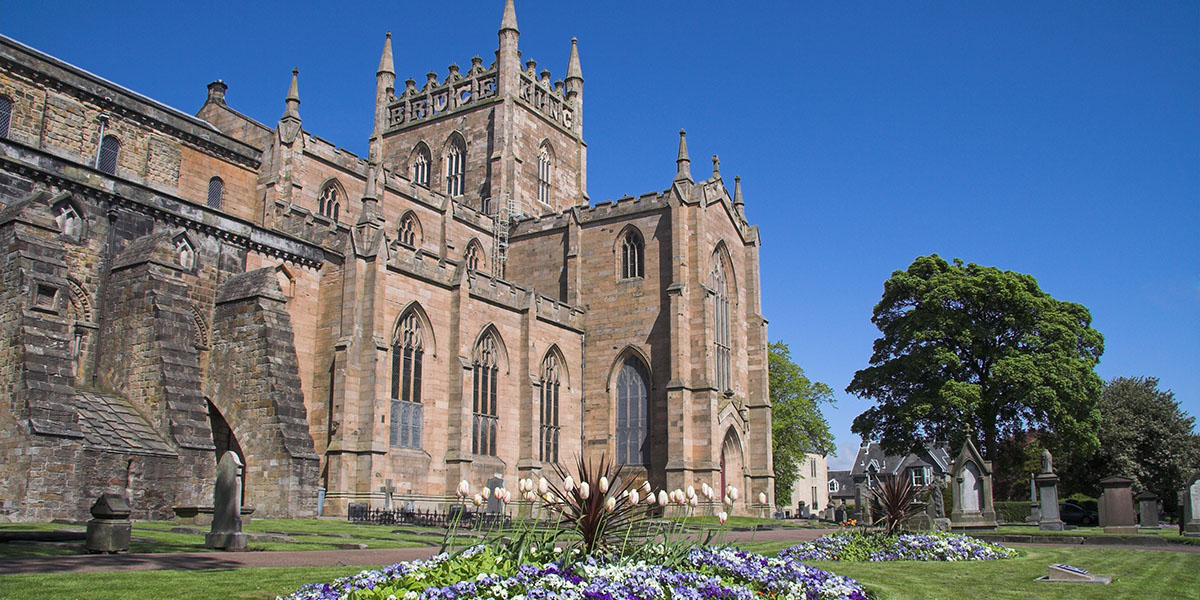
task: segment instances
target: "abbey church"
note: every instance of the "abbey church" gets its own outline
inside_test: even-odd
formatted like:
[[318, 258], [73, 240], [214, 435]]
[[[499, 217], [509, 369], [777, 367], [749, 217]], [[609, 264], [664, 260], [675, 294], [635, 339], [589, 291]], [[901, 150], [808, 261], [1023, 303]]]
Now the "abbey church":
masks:
[[350, 504], [434, 508], [447, 502], [461, 479], [478, 486], [498, 479], [514, 491], [520, 478], [553, 473], [552, 464], [573, 466], [577, 456], [615, 459], [657, 487], [737, 485], [745, 513], [760, 491], [773, 498], [766, 322], [761, 312], [758, 229], [746, 221], [740, 185], [722, 178], [716, 158], [693, 166], [682, 130], [677, 157], [663, 156], [663, 190], [592, 203], [587, 191], [583, 69], [575, 39], [561, 81], [521, 56], [516, 9], [508, 0], [501, 15], [496, 59], [398, 81], [389, 34], [376, 72], [376, 100], [359, 115], [375, 123], [365, 160], [305, 129], [300, 75], [280, 74], [281, 118], [262, 124], [226, 104], [226, 84], [214, 81], [194, 117], [0, 35], [0, 520], [82, 519], [99, 493], [124, 493], [138, 518], [171, 518], [178, 508], [211, 506], [217, 457], [232, 450], [244, 461], [244, 502], [259, 517], [307, 517], [345, 514]]

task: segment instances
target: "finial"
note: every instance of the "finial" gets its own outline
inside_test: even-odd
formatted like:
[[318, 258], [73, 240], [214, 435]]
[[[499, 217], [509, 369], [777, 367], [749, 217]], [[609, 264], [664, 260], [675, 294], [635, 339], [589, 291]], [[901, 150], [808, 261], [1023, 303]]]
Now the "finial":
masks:
[[677, 160], [677, 173], [675, 179], [690, 181], [692, 180], [690, 170], [690, 160], [687, 149], [686, 140], [686, 133], [684, 129], [680, 129], [679, 133], [680, 139]]
[[218, 79], [207, 86], [208, 92], [208, 101], [217, 104], [225, 104], [225, 94], [228, 87], [222, 80]]
[[368, 167], [367, 180], [364, 194], [362, 198], [363, 202], [372, 201], [378, 200], [376, 179], [377, 175], [376, 167], [374, 163], [370, 163]]
[[378, 69], [377, 74], [387, 73], [394, 74], [394, 65], [390, 31], [388, 31], [385, 38], [385, 42]]
[[741, 182], [740, 176], [735, 176], [735, 180], [734, 203], [735, 207], [740, 207], [744, 205], [740, 180]]
[[298, 107], [300, 103], [298, 92], [298, 68], [292, 69], [292, 76], [288, 94], [285, 100], [286, 106], [284, 117], [291, 117], [299, 119]]
[[571, 47], [567, 72], [565, 79], [567, 81], [574, 79], [583, 80], [580, 64], [577, 43], [577, 38], [573, 37], [571, 41]]
[[500, 29], [500, 33], [508, 29], [518, 33], [517, 19], [515, 13], [515, 9], [513, 0], [506, 0]]
[[715, 153], [712, 157], [713, 169], [713, 179], [717, 179], [720, 178], [719, 165], [719, 158]]

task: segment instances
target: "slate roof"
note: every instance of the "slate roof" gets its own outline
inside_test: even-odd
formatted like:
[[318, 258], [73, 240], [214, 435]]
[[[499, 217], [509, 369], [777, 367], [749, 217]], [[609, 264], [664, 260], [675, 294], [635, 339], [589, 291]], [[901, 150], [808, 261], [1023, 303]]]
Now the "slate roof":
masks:
[[828, 479], [832, 481], [836, 481], [838, 485], [838, 489], [830, 493], [830, 497], [835, 498], [854, 497], [853, 480], [850, 470], [832, 470], [828, 472]]
[[860, 448], [852, 469], [851, 474], [864, 473], [873, 461], [879, 473], [896, 475], [903, 472], [910, 467], [919, 466], [931, 466], [937, 474], [949, 474], [951, 461], [948, 451], [945, 447], [927, 448], [919, 453], [911, 453], [903, 456], [893, 455], [886, 455], [878, 443], [873, 443]]
[[91, 449], [132, 454], [166, 456], [178, 456], [172, 447], [126, 399], [118, 396], [94, 392], [77, 391], [75, 399], [85, 446]]

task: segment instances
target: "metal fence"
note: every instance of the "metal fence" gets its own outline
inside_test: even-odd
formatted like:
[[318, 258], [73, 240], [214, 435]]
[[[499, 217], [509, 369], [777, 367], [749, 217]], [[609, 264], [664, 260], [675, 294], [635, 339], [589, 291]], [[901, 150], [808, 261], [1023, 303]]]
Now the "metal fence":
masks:
[[505, 514], [480, 512], [467, 510], [460, 506], [451, 506], [445, 511], [396, 509], [390, 510], [369, 508], [366, 504], [352, 503], [348, 508], [348, 521], [355, 523], [366, 523], [386, 525], [406, 525], [443, 528], [450, 527], [457, 518], [459, 528], [479, 530], [510, 526], [512, 522], [511, 518]]

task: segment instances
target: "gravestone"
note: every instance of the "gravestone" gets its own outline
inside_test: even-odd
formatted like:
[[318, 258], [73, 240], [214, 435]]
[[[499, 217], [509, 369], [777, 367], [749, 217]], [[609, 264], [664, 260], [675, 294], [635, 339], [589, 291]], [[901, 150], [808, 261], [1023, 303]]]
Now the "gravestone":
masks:
[[112, 493], [106, 493], [101, 495], [91, 507], [90, 512], [93, 517], [87, 524], [85, 547], [91, 553], [112, 553], [125, 552], [129, 550], [131, 534], [131, 523], [129, 519], [131, 508], [123, 496]]
[[863, 473], [853, 474], [854, 491], [855, 497], [855, 510], [854, 517], [860, 524], [869, 522], [869, 492], [867, 475]]
[[387, 479], [384, 485], [380, 489], [384, 496], [384, 502], [383, 509], [386, 511], [393, 511], [393, 495], [395, 491], [395, 488], [391, 479]]
[[1139, 526], [1142, 528], [1149, 528], [1158, 529], [1159, 525], [1158, 512], [1158, 496], [1147, 490], [1139, 494], [1136, 498], [1139, 508]]
[[1040, 509], [1039, 529], [1049, 531], [1060, 531], [1064, 530], [1064, 524], [1060, 517], [1057, 490], [1058, 477], [1053, 471], [1051, 453], [1047, 450], [1043, 450], [1042, 457], [1042, 472], [1036, 475], [1035, 479], [1040, 495], [1040, 506], [1044, 508]]
[[218, 462], [216, 482], [214, 488], [214, 509], [212, 525], [210, 533], [206, 534], [205, 545], [210, 548], [228, 550], [245, 550], [247, 546], [247, 535], [241, 531], [242, 524], [240, 503], [242, 494], [240, 472], [244, 465], [237, 454], [228, 450]]
[[847, 520], [846, 508], [844, 503], [840, 503], [835, 509], [834, 514], [834, 521], [841, 523]]
[[1111, 476], [1100, 480], [1103, 490], [1099, 502], [1099, 510], [1100, 524], [1107, 533], [1133, 534], [1137, 532], [1131, 488], [1132, 479], [1116, 476]]
[[503, 510], [503, 502], [495, 496], [494, 490], [504, 487], [504, 481], [497, 477], [491, 477], [487, 483], [487, 487], [493, 491], [487, 500], [485, 509], [487, 514], [500, 514]]
[[958, 531], [993, 530], [997, 527], [996, 516], [992, 495], [992, 469], [990, 461], [985, 461], [968, 436], [953, 464], [951, 471], [954, 488], [953, 501], [953, 509], [951, 515], [951, 528]]
[[1041, 514], [1036, 485], [1036, 475], [1031, 472], [1030, 485], [1030, 515], [1026, 518], [1026, 523], [1031, 524], [1037, 524], [1041, 519]]
[[1183, 499], [1181, 504], [1182, 510], [1181, 521], [1182, 535], [1190, 537], [1200, 537], [1200, 469], [1191, 476], [1182, 493]]
[[1111, 576], [1101, 576], [1093, 575], [1085, 569], [1065, 564], [1054, 564], [1049, 566], [1048, 571], [1048, 575], [1035, 580], [1037, 581], [1067, 583], [1082, 583], [1105, 584], [1111, 583]]
[[939, 477], [930, 483], [930, 490], [929, 503], [927, 511], [931, 519], [945, 519], [945, 513], [944, 493], [945, 483]]

